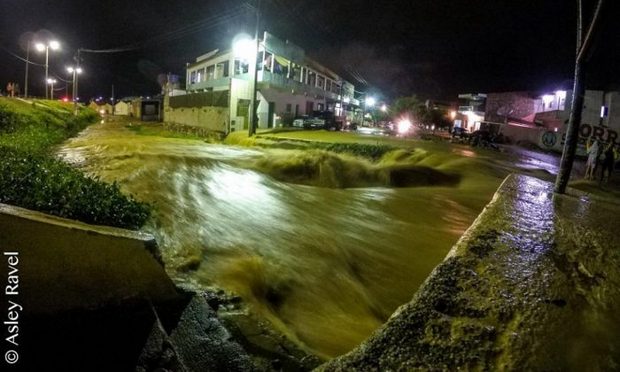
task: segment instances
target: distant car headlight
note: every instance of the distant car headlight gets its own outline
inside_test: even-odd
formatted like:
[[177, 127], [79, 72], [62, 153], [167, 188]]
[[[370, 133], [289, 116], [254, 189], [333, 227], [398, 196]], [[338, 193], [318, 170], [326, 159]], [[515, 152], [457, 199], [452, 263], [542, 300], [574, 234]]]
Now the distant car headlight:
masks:
[[397, 129], [398, 133], [402, 134], [406, 133], [410, 131], [412, 127], [412, 124], [410, 120], [405, 119], [400, 121], [397, 124]]

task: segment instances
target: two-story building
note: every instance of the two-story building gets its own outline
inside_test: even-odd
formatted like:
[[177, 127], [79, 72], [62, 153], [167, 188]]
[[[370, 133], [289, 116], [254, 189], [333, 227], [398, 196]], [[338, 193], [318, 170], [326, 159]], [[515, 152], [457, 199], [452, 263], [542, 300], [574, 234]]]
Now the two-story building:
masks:
[[[340, 118], [349, 115], [359, 106], [359, 101], [354, 98], [354, 86], [329, 69], [306, 55], [303, 49], [290, 42], [279, 39], [265, 31], [257, 52], [257, 106], [258, 128], [270, 128], [283, 124], [289, 124], [295, 117], [311, 114], [315, 111], [330, 111]], [[250, 61], [254, 56], [249, 58], [239, 55], [232, 49], [223, 51], [215, 50], [198, 57], [195, 62], [187, 65], [186, 74], [187, 84], [186, 89], [187, 95], [203, 95], [204, 99], [190, 99], [180, 96], [168, 97], [169, 104], [164, 109], [164, 121], [201, 127], [226, 133], [249, 129], [249, 108], [252, 97], [253, 77]], [[219, 110], [215, 120], [213, 111], [207, 108], [210, 101], [219, 102]], [[221, 109], [228, 109], [227, 117]]]

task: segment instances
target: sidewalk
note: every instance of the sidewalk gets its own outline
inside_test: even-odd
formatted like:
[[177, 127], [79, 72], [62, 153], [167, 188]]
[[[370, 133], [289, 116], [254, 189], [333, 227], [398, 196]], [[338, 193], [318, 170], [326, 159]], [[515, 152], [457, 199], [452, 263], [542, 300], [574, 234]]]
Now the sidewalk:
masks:
[[386, 324], [355, 350], [322, 366], [321, 370], [368, 370], [427, 369], [454, 370], [458, 369], [507, 370], [613, 370], [620, 364], [620, 302], [620, 234], [617, 227], [620, 204], [616, 201], [602, 201], [572, 189], [568, 195], [553, 195], [553, 184], [535, 178], [512, 174], [504, 182], [490, 203], [451, 251], [443, 263], [437, 267], [408, 304], [399, 308]]

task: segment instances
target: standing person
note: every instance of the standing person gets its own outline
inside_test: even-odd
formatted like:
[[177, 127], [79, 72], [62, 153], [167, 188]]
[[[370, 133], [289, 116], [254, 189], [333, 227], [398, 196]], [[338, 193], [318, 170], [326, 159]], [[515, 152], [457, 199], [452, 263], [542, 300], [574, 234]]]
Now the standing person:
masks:
[[13, 83], [11, 82], [10, 81], [7, 85], [6, 89], [7, 91], [7, 97], [12, 97], [13, 95]]
[[[602, 168], [601, 175], [599, 183], [603, 183], [604, 178], [606, 183], [608, 182], [614, 169], [615, 161], [618, 155], [613, 142], [610, 142], [603, 151]], [[607, 171], [607, 176], [604, 175]]]
[[586, 147], [588, 158], [587, 157], [585, 176], [585, 180], [593, 180], [594, 178], [596, 168], [598, 164], [598, 160], [600, 153], [600, 148], [599, 143], [596, 138], [592, 144], [591, 144], [589, 140], [586, 143]]

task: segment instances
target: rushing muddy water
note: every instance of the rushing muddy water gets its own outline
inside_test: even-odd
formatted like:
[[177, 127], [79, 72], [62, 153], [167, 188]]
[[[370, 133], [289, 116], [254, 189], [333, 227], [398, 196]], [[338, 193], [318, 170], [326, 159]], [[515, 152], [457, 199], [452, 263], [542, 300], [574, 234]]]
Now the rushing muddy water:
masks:
[[[464, 176], [457, 185], [390, 188], [374, 185], [375, 187], [343, 188], [302, 185], [285, 181], [287, 174], [278, 164], [302, 155], [302, 151], [238, 148], [199, 141], [136, 135], [119, 123], [96, 124], [58, 150], [61, 157], [106, 181], [117, 181], [125, 192], [154, 205], [154, 218], [144, 230], [154, 233], [163, 252], [167, 269], [177, 283], [196, 288], [218, 286], [241, 295], [258, 313], [268, 319], [281, 331], [312, 352], [327, 358], [348, 352], [385, 321], [398, 306], [410, 300], [415, 291], [489, 200], [505, 173], [497, 169], [493, 174], [483, 174], [475, 154], [447, 154], [442, 159], [430, 156], [415, 160], [419, 164], [462, 173]], [[332, 161], [321, 162], [321, 178], [336, 179], [304, 183], [325, 186], [325, 182], [338, 182], [339, 175], [354, 178], [377, 171], [377, 166], [360, 159], [339, 157], [337, 166]], [[355, 185], [356, 179], [347, 179], [347, 186]], [[270, 164], [280, 169], [268, 169]]]

